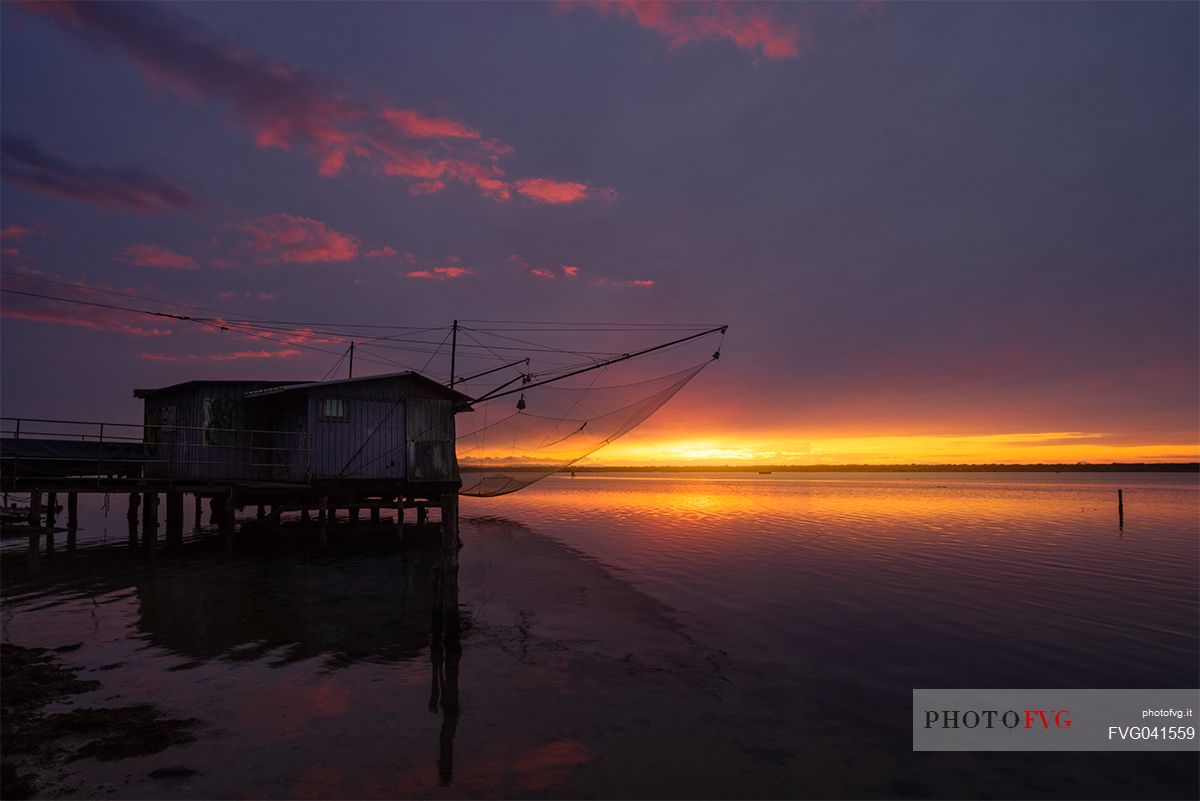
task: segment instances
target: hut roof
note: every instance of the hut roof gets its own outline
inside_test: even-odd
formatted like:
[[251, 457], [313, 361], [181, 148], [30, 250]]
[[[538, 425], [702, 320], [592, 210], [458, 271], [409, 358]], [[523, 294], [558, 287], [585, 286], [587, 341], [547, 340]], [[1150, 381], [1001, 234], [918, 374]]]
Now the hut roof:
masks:
[[358, 378], [298, 383], [287, 383], [279, 382], [279, 386], [269, 386], [247, 392], [245, 397], [256, 398], [277, 395], [285, 393], [346, 384], [355, 384], [388, 380], [404, 379], [412, 381], [448, 399], [464, 405], [471, 403], [473, 399], [463, 393], [453, 390], [438, 382], [414, 371], [400, 372], [367, 376]]
[[285, 381], [210, 379], [196, 379], [158, 388], [134, 388], [133, 395], [137, 398], [145, 398], [156, 394], [184, 389], [192, 386], [209, 385], [251, 385], [258, 389], [268, 389], [287, 385], [303, 383], [296, 381]]

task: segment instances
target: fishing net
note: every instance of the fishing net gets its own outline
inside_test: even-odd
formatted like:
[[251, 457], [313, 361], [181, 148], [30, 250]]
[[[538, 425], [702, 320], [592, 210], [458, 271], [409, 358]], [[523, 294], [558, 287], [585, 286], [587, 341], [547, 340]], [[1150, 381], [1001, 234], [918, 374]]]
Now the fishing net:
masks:
[[[712, 342], [691, 344], [587, 371], [573, 377], [538, 385], [538, 374], [517, 375], [514, 386], [502, 395], [474, 405], [474, 411], [457, 415], [457, 451], [463, 486], [460, 494], [486, 498], [513, 493], [571, 466], [635, 429], [677, 394], [714, 359], [706, 350], [704, 360], [679, 369], [680, 361], [697, 358], [696, 349], [711, 349]], [[475, 387], [459, 387], [471, 397], [487, 397]]]

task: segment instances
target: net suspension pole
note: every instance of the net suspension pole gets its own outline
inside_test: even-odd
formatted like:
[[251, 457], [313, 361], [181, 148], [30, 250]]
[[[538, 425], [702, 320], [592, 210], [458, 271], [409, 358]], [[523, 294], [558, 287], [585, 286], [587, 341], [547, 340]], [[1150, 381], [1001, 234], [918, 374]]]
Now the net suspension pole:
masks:
[[450, 370], [450, 377], [449, 386], [452, 390], [456, 382], [455, 375], [456, 353], [457, 336], [459, 324], [456, 318], [452, 325], [452, 344]]
[[624, 361], [688, 341], [719, 332], [723, 335], [728, 326], [720, 326], [705, 331], [655, 346], [600, 362], [562, 375], [524, 385], [518, 388], [506, 391], [500, 391], [503, 387], [488, 393], [475, 399], [475, 403], [494, 399], [547, 384]]

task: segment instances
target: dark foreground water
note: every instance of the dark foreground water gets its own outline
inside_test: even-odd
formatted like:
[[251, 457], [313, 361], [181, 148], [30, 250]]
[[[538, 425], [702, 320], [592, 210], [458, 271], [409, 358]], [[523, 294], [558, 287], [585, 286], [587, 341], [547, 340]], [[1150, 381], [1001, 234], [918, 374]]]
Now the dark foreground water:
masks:
[[[891, 474], [742, 474], [555, 477], [506, 499], [463, 499], [461, 598], [465, 625], [461, 659], [448, 670], [430, 644], [432, 554], [400, 550], [380, 538], [320, 550], [301, 537], [288, 547], [244, 548], [232, 557], [197, 534], [178, 552], [126, 551], [124, 509], [85, 508], [78, 551], [67, 553], [61, 535], [35, 577], [27, 574], [24, 540], [4, 541], [3, 638], [24, 647], [68, 647], [59, 658], [101, 687], [50, 709], [151, 703], [175, 718], [196, 718], [195, 741], [148, 756], [106, 762], [63, 754], [36, 766], [47, 796], [128, 798], [654, 797], [705, 798], [957, 797], [1197, 798], [1200, 757], [1195, 754], [939, 754], [911, 752], [911, 690], [916, 687], [1195, 687], [1200, 685], [1200, 486], [1195, 475]], [[461, 713], [448, 716], [430, 701], [438, 671], [457, 686]], [[1116, 488], [1125, 490], [1126, 527], [1117, 529]]]

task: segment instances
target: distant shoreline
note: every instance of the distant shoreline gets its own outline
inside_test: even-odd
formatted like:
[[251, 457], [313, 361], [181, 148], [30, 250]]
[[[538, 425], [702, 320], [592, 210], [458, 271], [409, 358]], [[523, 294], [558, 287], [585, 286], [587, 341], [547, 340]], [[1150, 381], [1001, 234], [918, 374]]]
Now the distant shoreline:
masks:
[[[553, 471], [563, 473], [669, 473], [692, 472], [788, 473], [845, 472], [965, 472], [970, 473], [1001, 472], [1056, 473], [1066, 472], [1077, 473], [1142, 472], [1153, 473], [1200, 473], [1200, 463], [1123, 463], [1101, 464], [945, 464], [931, 465], [919, 464], [897, 465], [847, 464], [839, 465], [759, 465], [615, 466], [580, 466]], [[461, 466], [461, 472], [488, 472], [492, 470], [508, 472], [545, 472], [549, 466], [518, 466], [487, 468]]]

